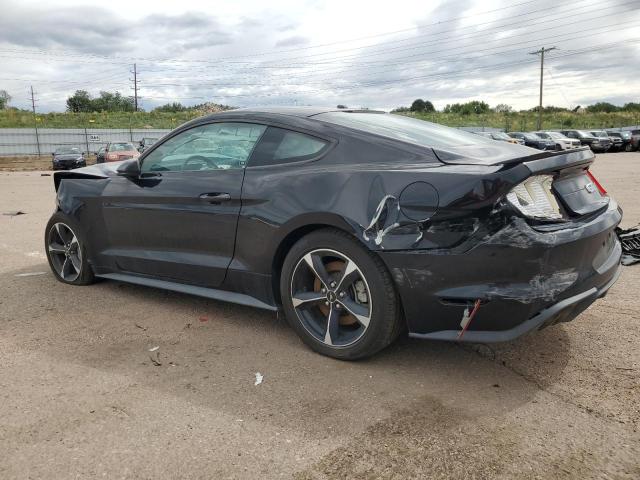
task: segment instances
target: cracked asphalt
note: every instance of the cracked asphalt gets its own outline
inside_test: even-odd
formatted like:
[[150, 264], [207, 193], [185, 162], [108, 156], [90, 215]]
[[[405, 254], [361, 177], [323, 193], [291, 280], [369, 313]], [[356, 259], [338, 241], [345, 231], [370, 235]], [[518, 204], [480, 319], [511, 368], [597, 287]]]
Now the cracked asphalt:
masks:
[[[509, 344], [497, 346], [447, 344], [403, 339], [372, 359], [348, 364], [309, 352], [282, 320], [267, 312], [159, 290], [105, 281], [86, 287], [69, 287], [54, 280], [43, 253], [43, 228], [54, 207], [53, 179], [38, 172], [0, 173], [0, 213], [22, 210], [23, 216], [0, 215], [0, 478], [253, 478], [339, 479], [388, 478], [607, 478], [640, 478], [640, 265], [627, 267], [610, 293], [570, 323], [554, 326]], [[625, 209], [624, 226], [640, 223], [640, 152], [599, 155], [592, 171]], [[265, 377], [260, 385], [254, 385], [257, 371]], [[148, 349], [158, 348], [155, 366]]]

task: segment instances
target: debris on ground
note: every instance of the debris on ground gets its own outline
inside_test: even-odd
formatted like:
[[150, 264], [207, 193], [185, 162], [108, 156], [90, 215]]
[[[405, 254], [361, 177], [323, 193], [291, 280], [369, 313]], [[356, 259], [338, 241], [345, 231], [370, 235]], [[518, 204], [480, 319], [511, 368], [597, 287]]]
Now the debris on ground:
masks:
[[51, 176], [51, 174], [47, 173], [41, 173], [40, 176]]
[[627, 229], [616, 228], [616, 233], [621, 243], [623, 253], [622, 258], [622, 264], [626, 266], [640, 262], [640, 227], [637, 226], [633, 228]]
[[257, 386], [261, 384], [263, 380], [264, 376], [259, 372], [256, 372], [255, 375], [255, 381], [254, 385]]
[[7, 212], [3, 213], [3, 215], [8, 216], [13, 216], [24, 215], [27, 213], [19, 210], [17, 211]]
[[27, 272], [25, 273], [16, 274], [13, 276], [18, 277], [24, 277], [35, 276], [44, 275], [47, 273], [45, 272]]
[[208, 317], [202, 316], [199, 319], [200, 322], [207, 322], [209, 320]]
[[134, 323], [134, 325], [135, 327], [140, 329], [144, 331], [147, 331], [148, 327], [143, 326], [138, 324], [139, 323]]
[[155, 366], [160, 366], [163, 364], [160, 362], [159, 353], [159, 346], [156, 346], [149, 349], [150, 354], [149, 357], [152, 362]]

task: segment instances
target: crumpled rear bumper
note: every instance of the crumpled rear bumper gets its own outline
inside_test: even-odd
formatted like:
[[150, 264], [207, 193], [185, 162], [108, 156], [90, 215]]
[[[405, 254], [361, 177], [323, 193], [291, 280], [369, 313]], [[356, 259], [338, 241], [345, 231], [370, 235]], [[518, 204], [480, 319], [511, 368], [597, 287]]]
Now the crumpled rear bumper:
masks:
[[448, 340], [458, 340], [464, 314], [478, 299], [482, 302], [461, 341], [494, 342], [511, 340], [526, 333], [555, 323], [572, 320], [611, 287], [620, 274], [621, 245], [614, 231], [621, 219], [621, 212], [613, 200], [607, 210], [590, 221], [571, 228], [554, 232], [541, 232], [533, 229], [521, 218], [494, 234], [477, 240], [476, 245], [465, 252], [416, 250], [411, 251], [379, 252], [393, 276], [402, 304], [410, 335], [418, 338]]

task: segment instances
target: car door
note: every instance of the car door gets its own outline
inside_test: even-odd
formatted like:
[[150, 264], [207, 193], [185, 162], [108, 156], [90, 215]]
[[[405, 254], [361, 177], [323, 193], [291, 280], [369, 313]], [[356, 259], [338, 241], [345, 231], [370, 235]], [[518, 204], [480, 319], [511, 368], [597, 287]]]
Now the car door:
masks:
[[[102, 198], [102, 207], [107, 236], [102, 258], [120, 271], [146, 275], [173, 281], [209, 287], [219, 286], [223, 281], [234, 252], [236, 228], [241, 205], [241, 192], [245, 166], [254, 146], [266, 127], [262, 125], [236, 122], [219, 122], [193, 127], [177, 133], [153, 148], [141, 160], [141, 174], [139, 178], [114, 177], [106, 186]], [[236, 147], [230, 154], [228, 144]]]

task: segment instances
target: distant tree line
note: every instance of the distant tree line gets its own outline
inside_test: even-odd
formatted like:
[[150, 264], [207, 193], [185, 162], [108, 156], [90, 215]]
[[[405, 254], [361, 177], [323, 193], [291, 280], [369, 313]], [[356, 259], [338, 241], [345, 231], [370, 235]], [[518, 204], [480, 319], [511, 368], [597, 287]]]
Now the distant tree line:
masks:
[[133, 112], [135, 107], [133, 98], [123, 96], [118, 92], [111, 92], [101, 91], [98, 97], [92, 97], [87, 91], [81, 90], [77, 90], [72, 96], [68, 97], [66, 103], [67, 111], [75, 113], [88, 112]]
[[[488, 113], [492, 111], [499, 113], [511, 113], [515, 111], [512, 106], [505, 104], [499, 104], [492, 108], [487, 102], [476, 100], [463, 103], [446, 104], [441, 113], [450, 113], [463, 115], [482, 114]], [[566, 108], [553, 106], [546, 106], [542, 108], [543, 113], [574, 112], [585, 110], [590, 113], [640, 112], [640, 103], [634, 102], [629, 102], [622, 106], [617, 106], [607, 102], [599, 102], [583, 108], [579, 106], [572, 110]], [[410, 107], [399, 107], [393, 110], [393, 112], [401, 113], [406, 112], [429, 113], [437, 112], [432, 102], [428, 100], [419, 99], [413, 101]], [[529, 112], [536, 112], [540, 109], [537, 106], [527, 110], [521, 110], [520, 113]]]

